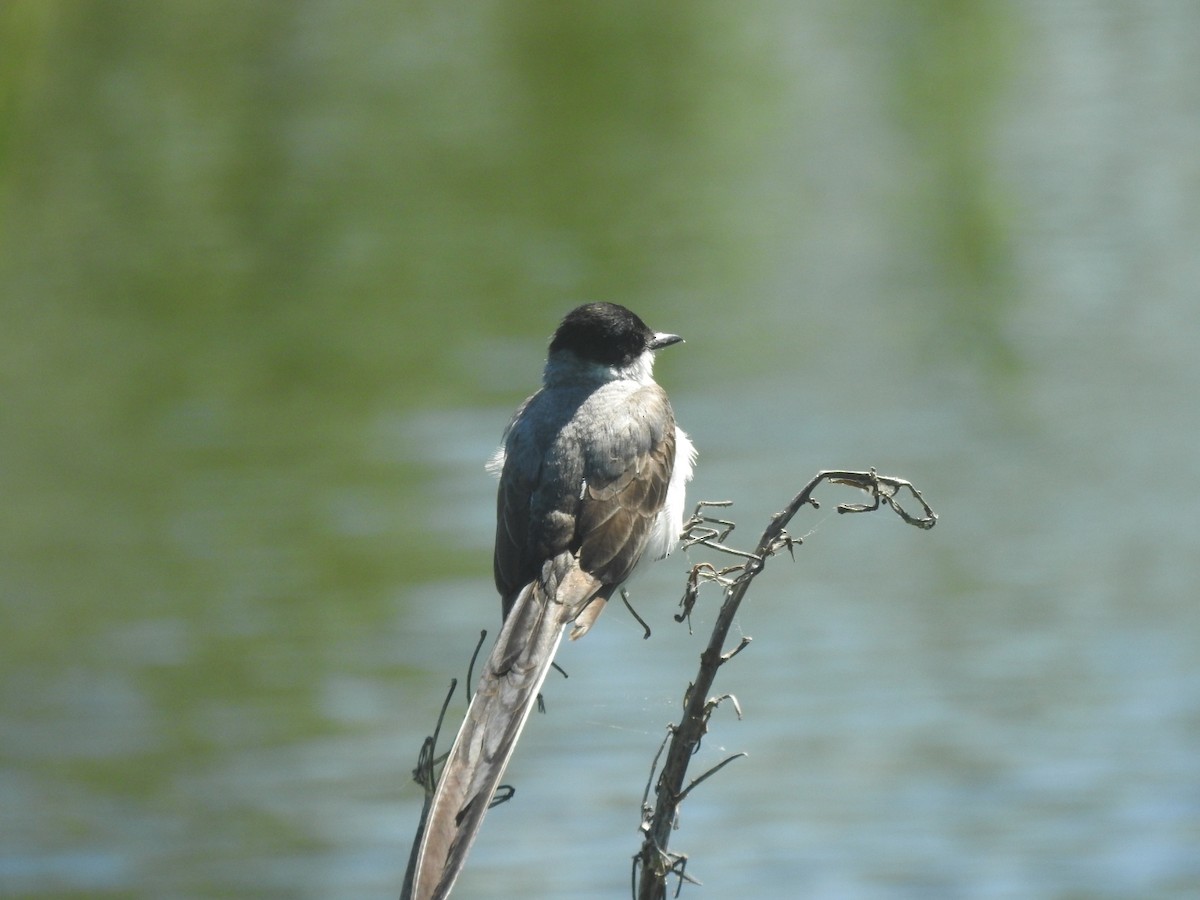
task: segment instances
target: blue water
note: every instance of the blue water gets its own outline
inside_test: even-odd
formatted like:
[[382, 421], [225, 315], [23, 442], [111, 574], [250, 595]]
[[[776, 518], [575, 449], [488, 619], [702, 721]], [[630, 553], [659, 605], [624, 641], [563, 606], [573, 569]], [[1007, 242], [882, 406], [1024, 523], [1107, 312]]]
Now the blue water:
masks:
[[[616, 299], [688, 342], [662, 353], [657, 372], [701, 452], [692, 497], [731, 500], [742, 547], [818, 468], [875, 468], [914, 480], [942, 517], [930, 533], [886, 515], [837, 516], [838, 490], [795, 520], [796, 559], [774, 558], [741, 609], [733, 639], [754, 638], [716, 683], [739, 700], [718, 710], [692, 772], [746, 752], [689, 798], [673, 842], [706, 897], [1191, 897], [1200, 883], [1200, 564], [1194, 551], [1200, 270], [1197, 168], [1200, 14], [1181, 6], [1017, 5], [845, 12], [815, 4], [622, 8], [237, 6], [216, 17], [154, 4], [12, 4], [1, 16], [11, 123], [0, 159], [0, 384], [0, 895], [18, 897], [395, 897], [422, 797], [408, 776], [451, 677], [462, 677], [479, 629], [499, 625], [489, 568], [494, 486], [482, 468], [514, 405], [536, 385], [547, 335], [579, 299]], [[570, 679], [554, 678], [508, 772], [517, 797], [490, 814], [455, 897], [624, 897], [649, 765], [693, 672], [719, 598], [703, 593], [689, 629], [671, 620], [692, 555], [662, 562], [631, 590], [652, 639], [617, 605], [560, 657]]]

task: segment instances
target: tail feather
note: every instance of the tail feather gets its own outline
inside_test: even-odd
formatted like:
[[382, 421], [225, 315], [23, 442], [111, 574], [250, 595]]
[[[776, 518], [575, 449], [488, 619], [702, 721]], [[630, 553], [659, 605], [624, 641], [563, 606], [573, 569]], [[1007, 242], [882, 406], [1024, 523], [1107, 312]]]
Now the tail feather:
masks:
[[413, 882], [412, 900], [442, 900], [447, 897], [465, 861], [555, 656], [565, 628], [595, 598], [608, 592], [595, 578], [581, 571], [573, 555], [563, 554], [547, 562], [539, 579], [521, 590], [511, 608], [482, 673], [466, 716], [444, 765], [421, 839]]

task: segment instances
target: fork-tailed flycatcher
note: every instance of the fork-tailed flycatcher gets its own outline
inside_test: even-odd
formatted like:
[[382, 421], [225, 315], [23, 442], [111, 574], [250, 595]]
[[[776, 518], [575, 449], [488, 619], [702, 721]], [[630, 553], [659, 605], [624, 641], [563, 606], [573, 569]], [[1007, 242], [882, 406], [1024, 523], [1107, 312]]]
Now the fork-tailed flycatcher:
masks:
[[500, 475], [494, 560], [494, 580], [502, 599], [504, 625], [484, 668], [460, 731], [443, 767], [419, 846], [411, 896], [416, 900], [443, 900], [454, 885], [549, 669], [567, 624], [574, 640], [590, 629], [608, 599], [642, 560], [665, 557], [676, 544], [683, 524], [685, 485], [691, 475], [696, 450], [677, 425], [666, 393], [652, 378], [654, 351], [683, 340], [679, 336], [652, 332], [635, 313], [613, 303], [589, 303], [568, 312], [551, 341], [541, 389], [519, 406], [488, 469]]

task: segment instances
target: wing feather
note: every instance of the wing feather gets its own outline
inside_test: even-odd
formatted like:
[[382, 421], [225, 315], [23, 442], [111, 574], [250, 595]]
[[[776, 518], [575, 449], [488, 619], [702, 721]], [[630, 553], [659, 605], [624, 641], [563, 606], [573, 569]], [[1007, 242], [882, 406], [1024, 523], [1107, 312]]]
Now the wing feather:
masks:
[[571, 403], [550, 408], [535, 395], [522, 407], [506, 434], [504, 471], [497, 497], [497, 534], [494, 559], [496, 584], [504, 600], [506, 614], [519, 590], [535, 578], [543, 561], [569, 549], [578, 556], [581, 568], [608, 586], [625, 582], [641, 557], [666, 498], [675, 459], [676, 435], [673, 413], [664, 390], [649, 384], [617, 398], [601, 389], [579, 394]]
[[609, 425], [614, 435], [603, 458], [589, 460], [585, 490], [577, 512], [575, 535], [579, 545], [581, 567], [607, 584], [619, 584], [627, 579], [643, 553], [654, 522], [665, 500], [675, 457], [675, 436], [674, 417], [664, 391], [655, 385], [642, 388], [630, 397], [623, 418]]

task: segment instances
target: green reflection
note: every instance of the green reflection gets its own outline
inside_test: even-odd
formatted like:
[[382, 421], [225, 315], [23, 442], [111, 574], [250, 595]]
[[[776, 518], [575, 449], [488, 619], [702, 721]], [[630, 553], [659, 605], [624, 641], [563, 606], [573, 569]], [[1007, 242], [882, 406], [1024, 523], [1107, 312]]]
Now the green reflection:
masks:
[[[29, 821], [14, 852], [35, 857], [67, 847], [117, 859], [116, 891], [192, 895], [254, 882], [253, 861], [309, 856], [337, 841], [279, 801], [321, 796], [321, 783], [395, 800], [412, 747], [387, 747], [388, 777], [359, 770], [343, 746], [323, 768], [306, 756], [342, 734], [366, 740], [412, 712], [370, 700], [428, 688], [432, 675], [407, 659], [432, 612], [420, 587], [459, 578], [491, 590], [486, 538], [465, 554], [474, 525], [429, 519], [475, 473], [510, 406], [535, 382], [542, 338], [577, 299], [617, 299], [674, 329], [685, 316], [699, 333], [691, 373], [720, 358], [719, 373], [775, 370], [761, 397], [772, 404], [809, 373], [807, 359], [860, 323], [901, 336], [898, 353], [920, 357], [922, 334], [944, 346], [943, 324], [1003, 367], [1007, 256], [1003, 208], [988, 181], [988, 129], [1007, 46], [996, 6], [929, 5], [865, 14], [811, 4], [259, 3], [67, 2], [11, 0], [0, 7], [0, 374], [0, 566], [3, 763]], [[918, 148], [920, 178], [882, 150], [842, 169], [844, 148], [887, 129], [868, 121], [862, 93], [891, 97], [894, 126]], [[811, 251], [880, 228], [900, 265]], [[851, 408], [878, 385], [907, 379], [858, 356], [850, 363], [870, 390], [845, 382]], [[853, 193], [873, 165], [892, 205], [878, 224]], [[811, 270], [839, 274], [854, 291], [813, 290], [795, 286]], [[912, 303], [911, 294], [928, 281], [938, 303]], [[357, 719], [343, 709], [347, 695], [368, 710]], [[832, 217], [845, 229], [821, 244]], [[99, 891], [88, 869], [74, 882]], [[841, 70], [873, 75], [845, 83]], [[910, 295], [893, 303], [898, 278]], [[342, 693], [330, 681], [359, 679]]]
[[[4, 766], [32, 774], [28, 853], [70, 846], [114, 854], [135, 884], [154, 868], [133, 846], [111, 838], [100, 811], [113, 802], [149, 846], [198, 845], [215, 829], [246, 841], [240, 855], [304, 850], [312, 832], [240, 795], [236, 774], [254, 758], [359, 727], [340, 720], [321, 693], [333, 674], [359, 671], [396, 689], [412, 674], [402, 661], [410, 594], [422, 580], [490, 577], [488, 553], [456, 554], [456, 535], [431, 531], [423, 517], [440, 498], [441, 450], [406, 437], [410, 411], [510, 402], [538, 373], [497, 379], [479, 360], [497, 335], [541, 335], [574, 299], [606, 296], [635, 304], [661, 292], [720, 294], [746, 247], [728, 238], [721, 208], [746, 135], [731, 124], [756, 118], [722, 80], [757, 70], [720, 36], [716, 7], [563, 9], [551, 4], [478, 5], [468, 12], [435, 6], [40, 1], [5, 4], [0, 52], [4, 104], [0, 362], [4, 383], [0, 582], [7, 621], [0, 638], [4, 720], [22, 738], [4, 749]], [[211, 877], [197, 859], [196, 885]]]
[[927, 291], [936, 286], [939, 307], [928, 323], [934, 329], [927, 339], [929, 353], [968, 354], [998, 375], [1015, 371], [1018, 361], [1004, 328], [1018, 299], [1012, 271], [1010, 228], [1013, 211], [996, 174], [997, 113], [1004, 84], [1012, 68], [1017, 26], [1004, 4], [934, 0], [894, 9], [880, 18], [887, 69], [895, 73], [890, 96], [893, 116], [916, 150], [909, 190], [897, 197], [895, 214], [906, 226], [895, 231], [913, 242], [903, 248], [910, 262], [902, 276], [913, 290]]

